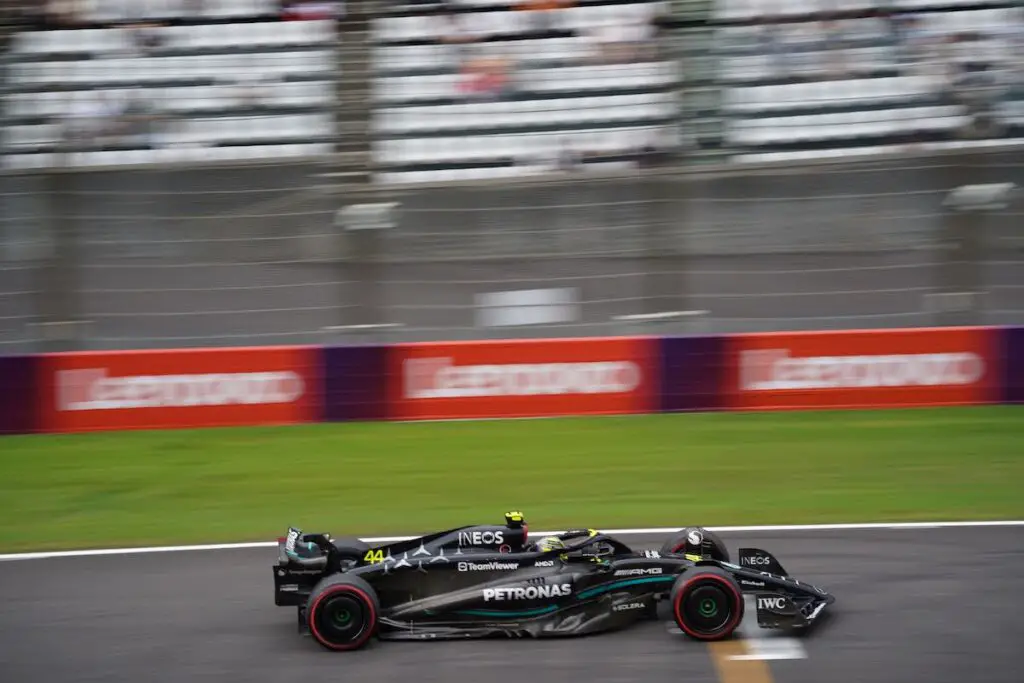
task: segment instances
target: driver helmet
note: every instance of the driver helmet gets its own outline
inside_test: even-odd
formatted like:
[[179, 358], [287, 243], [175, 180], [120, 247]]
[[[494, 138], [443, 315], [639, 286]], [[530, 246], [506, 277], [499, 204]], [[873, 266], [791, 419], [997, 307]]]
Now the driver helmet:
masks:
[[700, 527], [692, 527], [687, 530], [684, 554], [687, 556], [702, 559], [704, 555], [704, 543], [705, 539], [703, 531]]
[[556, 550], [561, 550], [566, 548], [566, 545], [562, 539], [556, 536], [548, 536], [540, 539], [537, 543], [537, 549], [541, 552], [546, 552]]

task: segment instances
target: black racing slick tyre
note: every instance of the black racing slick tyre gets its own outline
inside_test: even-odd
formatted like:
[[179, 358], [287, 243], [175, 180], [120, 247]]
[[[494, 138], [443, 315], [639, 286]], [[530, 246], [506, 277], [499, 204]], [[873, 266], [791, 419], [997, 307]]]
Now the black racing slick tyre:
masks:
[[730, 562], [730, 553], [723, 540], [713, 532], [700, 527], [688, 527], [681, 530], [666, 540], [661, 549], [661, 554], [674, 554], [683, 552], [687, 544], [687, 536], [690, 531], [697, 530], [702, 535], [705, 551], [709, 553], [712, 559], [724, 562]]
[[728, 639], [743, 620], [745, 606], [741, 589], [733, 577], [724, 570], [717, 567], [697, 566], [684, 571], [677, 579], [670, 594], [670, 602], [676, 624], [687, 636], [702, 641], [715, 641]]
[[363, 648], [377, 632], [379, 625], [380, 606], [378, 596], [372, 587], [360, 577], [337, 573], [320, 581], [314, 588], [307, 600], [306, 619], [310, 634], [321, 646], [334, 651], [349, 651]]

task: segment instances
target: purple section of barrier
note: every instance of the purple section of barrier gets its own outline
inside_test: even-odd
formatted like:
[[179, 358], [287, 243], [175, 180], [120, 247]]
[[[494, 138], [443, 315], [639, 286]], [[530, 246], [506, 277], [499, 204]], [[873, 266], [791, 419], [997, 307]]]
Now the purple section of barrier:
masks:
[[664, 412], [709, 410], [719, 410], [723, 408], [725, 394], [724, 390], [726, 349], [724, 337], [713, 336], [709, 337], [668, 337], [660, 339], [661, 381], [660, 411]]
[[323, 348], [321, 352], [324, 386], [322, 420], [327, 421], [342, 421], [382, 419], [386, 417], [387, 380], [386, 373], [388, 348], [384, 346], [341, 346]]
[[0, 434], [10, 434], [29, 433], [35, 431], [36, 421], [35, 411], [37, 406], [36, 387], [36, 376], [37, 358], [33, 356], [2, 356], [0, 360], [0, 373], [3, 389], [0, 393]]
[[1005, 328], [1002, 332], [1003, 342], [1002, 346], [1004, 374], [1003, 381], [1003, 403], [1024, 403], [1024, 327], [1015, 327], [1013, 328]]

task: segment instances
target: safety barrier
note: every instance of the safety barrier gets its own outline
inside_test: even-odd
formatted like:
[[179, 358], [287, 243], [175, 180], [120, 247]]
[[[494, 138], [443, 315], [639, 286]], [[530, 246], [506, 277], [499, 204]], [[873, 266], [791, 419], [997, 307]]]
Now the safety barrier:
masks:
[[307, 346], [88, 352], [0, 357], [0, 434], [290, 424], [330, 421], [497, 418], [727, 410], [771, 410], [904, 407], [1024, 403], [1024, 328], [972, 327], [667, 337], [654, 336], [421, 343], [369, 346]]

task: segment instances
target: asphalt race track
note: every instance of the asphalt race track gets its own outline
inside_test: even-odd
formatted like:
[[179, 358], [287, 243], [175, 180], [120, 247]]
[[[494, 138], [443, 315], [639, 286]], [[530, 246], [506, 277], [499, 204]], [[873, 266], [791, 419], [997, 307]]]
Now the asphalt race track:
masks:
[[[745, 622], [741, 641], [711, 647], [671, 632], [670, 622], [651, 623], [626, 631], [572, 640], [376, 643], [357, 653], [333, 654], [296, 635], [294, 609], [274, 607], [271, 594], [273, 550], [259, 549], [64, 558], [0, 562], [0, 680], [6, 682], [123, 681], [146, 682], [244, 681], [248, 683], [281, 683], [285, 681], [394, 681], [402, 677], [422, 681], [505, 683], [679, 681], [691, 683], [890, 683], [1019, 683], [1024, 624], [1019, 586], [1024, 559], [1024, 527], [898, 530], [796, 531], [723, 535], [734, 550], [740, 542], [773, 551], [793, 575], [821, 585], [838, 595], [832, 618], [806, 637], [765, 639]], [[660, 538], [628, 536], [639, 547], [658, 547]], [[779, 659], [744, 661], [774, 655]]]

